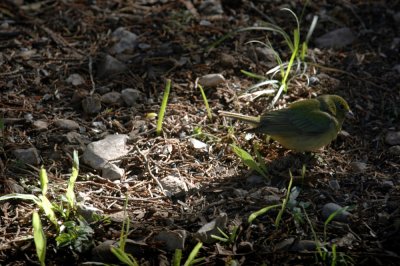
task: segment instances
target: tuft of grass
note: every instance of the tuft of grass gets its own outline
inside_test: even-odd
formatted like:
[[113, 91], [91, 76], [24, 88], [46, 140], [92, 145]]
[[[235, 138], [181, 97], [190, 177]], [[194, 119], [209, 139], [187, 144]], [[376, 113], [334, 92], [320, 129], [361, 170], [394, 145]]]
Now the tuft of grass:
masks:
[[40, 218], [40, 212], [44, 213], [44, 217], [52, 224], [56, 232], [51, 235], [55, 238], [58, 247], [69, 247], [75, 251], [81, 252], [85, 250], [89, 247], [90, 239], [89, 239], [94, 232], [93, 230], [82, 217], [76, 214], [76, 209], [74, 189], [75, 182], [78, 176], [79, 167], [78, 154], [75, 150], [73, 156], [74, 162], [72, 168], [72, 172], [70, 177], [66, 194], [61, 196], [61, 203], [54, 200], [50, 201], [47, 195], [49, 182], [46, 170], [43, 166], [39, 171], [39, 179], [41, 190], [41, 194], [37, 196], [32, 194], [23, 194], [17, 193], [5, 195], [0, 197], [0, 201], [16, 199], [31, 201], [39, 208], [39, 212], [33, 212], [32, 220], [32, 224], [34, 231], [34, 238], [36, 249], [40, 263], [43, 265], [44, 261], [46, 244], [46, 235], [42, 233], [43, 229]]
[[162, 129], [162, 125], [164, 118], [166, 108], [170, 91], [171, 85], [171, 80], [169, 79], [167, 79], [164, 91], [162, 102], [159, 112], [158, 117], [156, 129], [156, 132], [158, 136], [161, 135]]
[[[284, 61], [269, 41], [263, 42], [255, 40], [247, 42], [260, 44], [268, 48], [273, 52], [277, 65], [277, 66], [268, 71], [266, 75], [271, 75], [271, 79], [246, 71], [242, 70], [242, 73], [252, 78], [263, 80], [247, 90], [250, 91], [266, 85], [272, 86], [272, 89], [263, 91], [258, 93], [252, 92], [252, 95], [246, 95], [242, 96], [253, 100], [256, 98], [266, 94], [276, 93], [272, 101], [271, 106], [274, 106], [278, 99], [279, 99], [283, 92], [287, 92], [291, 78], [289, 78], [293, 68], [296, 66], [295, 75], [303, 75], [307, 69], [307, 64], [305, 61], [308, 49], [308, 44], [314, 31], [319, 17], [314, 16], [306, 36], [305, 40], [301, 43], [300, 28], [300, 21], [297, 15], [291, 10], [287, 8], [284, 8], [280, 10], [287, 12], [295, 19], [296, 25], [291, 34], [287, 33], [283, 28], [273, 23], [265, 22], [260, 26], [246, 27], [227, 34], [212, 44], [208, 49], [212, 49], [227, 39], [232, 37], [239, 33], [247, 31], [269, 31], [281, 35], [290, 51], [290, 57], [288, 61]], [[280, 73], [280, 79], [274, 79], [274, 76], [278, 73]]]

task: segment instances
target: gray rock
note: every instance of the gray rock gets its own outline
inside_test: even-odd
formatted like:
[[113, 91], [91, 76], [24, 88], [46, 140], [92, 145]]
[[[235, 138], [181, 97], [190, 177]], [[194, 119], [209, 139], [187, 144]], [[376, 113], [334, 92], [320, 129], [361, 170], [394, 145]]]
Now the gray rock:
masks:
[[171, 195], [175, 195], [188, 190], [186, 183], [182, 181], [179, 177], [171, 175], [169, 175], [160, 180], [160, 182], [166, 192]]
[[320, 37], [316, 38], [315, 42], [318, 48], [332, 48], [339, 49], [344, 47], [352, 43], [356, 38], [355, 34], [347, 27], [343, 27], [345, 28], [340, 28], [332, 31], [325, 34]]
[[212, 221], [204, 225], [195, 233], [195, 237], [197, 238], [204, 243], [210, 244], [216, 241], [216, 239], [212, 238], [211, 235], [221, 236], [220, 232], [219, 232], [218, 228], [223, 231], [225, 230], [227, 222], [227, 216], [225, 213], [221, 213], [220, 216], [219, 216]]
[[161, 242], [163, 243], [167, 251], [174, 251], [178, 249], [184, 250], [185, 246], [185, 241], [187, 236], [187, 232], [184, 230], [177, 230], [173, 231], [162, 231], [157, 234], [154, 238], [154, 241]]
[[122, 98], [122, 97], [121, 93], [113, 91], [114, 92], [109, 92], [101, 96], [101, 100], [103, 104], [104, 103], [110, 105], [122, 106], [124, 102]]
[[[324, 205], [322, 209], [322, 216], [325, 220], [328, 219], [331, 214], [343, 208], [339, 205], [335, 203], [328, 203]], [[343, 222], [347, 223], [349, 222], [349, 218], [351, 214], [347, 211], [340, 211], [333, 217], [333, 221]]]
[[128, 88], [121, 91], [123, 101], [125, 102], [127, 106], [131, 107], [134, 106], [143, 99], [143, 97], [142, 92], [136, 89]]
[[107, 55], [100, 60], [99, 61], [97, 67], [97, 76], [100, 78], [107, 78], [117, 74], [123, 73], [124, 72], [128, 69], [126, 65], [120, 61], [110, 55]]
[[215, 87], [219, 85], [220, 84], [225, 82], [225, 79], [223, 75], [219, 74], [208, 74], [203, 76], [198, 79], [198, 82], [203, 88], [208, 87]]
[[387, 133], [385, 138], [385, 142], [390, 145], [396, 145], [400, 144], [400, 131], [394, 132], [395, 131], [391, 131]]
[[125, 170], [121, 168], [120, 168], [115, 165], [111, 163], [108, 163], [102, 167], [102, 177], [111, 180], [121, 180], [125, 173]]
[[48, 128], [48, 123], [45, 121], [39, 120], [37, 120], [33, 122], [33, 126], [36, 130], [43, 131], [47, 130]]
[[390, 154], [399, 156], [400, 154], [400, 145], [396, 145], [391, 147], [388, 149], [388, 150]]
[[39, 155], [37, 149], [32, 147], [33, 148], [23, 149], [17, 149], [13, 151], [14, 156], [18, 159], [17, 160], [21, 161], [22, 163], [34, 165], [39, 165], [40, 161]]
[[109, 51], [114, 54], [119, 54], [125, 52], [123, 51], [132, 50], [138, 45], [138, 36], [135, 34], [127, 30], [122, 27], [118, 27], [112, 34], [113, 40], [116, 42]]
[[101, 110], [101, 98], [99, 95], [95, 94], [94, 95], [90, 95], [86, 97], [83, 99], [81, 104], [83, 109], [86, 114], [98, 114]]
[[365, 172], [367, 168], [367, 164], [362, 162], [351, 162], [350, 165], [352, 172], [357, 173], [363, 173]]
[[79, 129], [79, 124], [76, 122], [72, 120], [68, 119], [56, 119], [54, 123], [57, 127], [66, 130], [74, 130]]
[[85, 83], [85, 81], [79, 74], [75, 73], [73, 74], [71, 74], [66, 80], [66, 82], [73, 85], [73, 86], [77, 86], [81, 85]]
[[83, 154], [82, 158], [83, 162], [89, 165], [95, 169], [99, 170], [106, 165], [108, 161], [116, 159], [125, 155], [129, 152], [129, 148], [126, 144], [128, 137], [125, 133], [120, 135], [109, 135], [102, 140], [90, 143], [86, 148], [85, 152]]

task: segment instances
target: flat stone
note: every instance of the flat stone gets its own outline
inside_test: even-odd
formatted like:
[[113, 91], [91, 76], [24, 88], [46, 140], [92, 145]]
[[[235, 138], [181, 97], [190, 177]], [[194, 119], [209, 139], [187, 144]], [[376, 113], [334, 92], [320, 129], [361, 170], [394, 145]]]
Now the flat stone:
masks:
[[21, 161], [22, 163], [34, 165], [39, 165], [40, 161], [40, 158], [37, 149], [32, 147], [33, 148], [23, 149], [17, 149], [13, 151], [14, 156], [18, 159], [17, 160]]
[[125, 155], [129, 152], [129, 148], [126, 144], [128, 136], [124, 134], [118, 135], [110, 135], [106, 136], [103, 140], [96, 141], [91, 143], [87, 145], [86, 149], [82, 157], [83, 162], [89, 165], [96, 170], [100, 170], [106, 165], [108, 161], [116, 159]]
[[66, 130], [74, 130], [79, 129], [79, 124], [76, 122], [72, 120], [68, 119], [56, 119], [54, 123], [57, 127]]

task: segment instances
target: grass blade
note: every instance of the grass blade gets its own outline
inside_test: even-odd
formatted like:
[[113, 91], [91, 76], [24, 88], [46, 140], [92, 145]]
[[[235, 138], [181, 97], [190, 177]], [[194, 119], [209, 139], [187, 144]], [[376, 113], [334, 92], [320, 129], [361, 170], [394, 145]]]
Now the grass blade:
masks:
[[156, 131], [156, 132], [158, 136], [161, 135], [162, 129], [162, 125], [164, 117], [167, 104], [170, 91], [171, 84], [171, 80], [169, 79], [167, 79], [167, 80], [163, 96], [162, 102], [159, 113], [157, 122]]

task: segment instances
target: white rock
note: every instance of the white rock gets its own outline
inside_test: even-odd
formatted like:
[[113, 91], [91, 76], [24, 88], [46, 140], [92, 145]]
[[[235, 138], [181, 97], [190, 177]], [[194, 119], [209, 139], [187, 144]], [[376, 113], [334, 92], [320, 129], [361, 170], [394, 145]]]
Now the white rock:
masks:
[[166, 192], [168, 192], [173, 195], [177, 194], [183, 191], [187, 191], [188, 189], [186, 183], [183, 181], [178, 177], [170, 175], [167, 176], [160, 180], [160, 182]]

